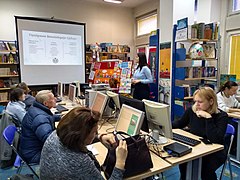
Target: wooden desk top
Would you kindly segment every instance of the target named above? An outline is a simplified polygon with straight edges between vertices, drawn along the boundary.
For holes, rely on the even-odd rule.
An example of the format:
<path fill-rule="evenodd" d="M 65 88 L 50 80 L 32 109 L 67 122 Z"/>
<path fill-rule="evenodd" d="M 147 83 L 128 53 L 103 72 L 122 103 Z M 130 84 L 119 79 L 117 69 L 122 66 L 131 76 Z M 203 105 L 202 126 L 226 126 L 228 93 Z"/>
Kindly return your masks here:
<path fill-rule="evenodd" d="M 129 180 L 137 180 L 149 177 L 156 174 L 160 173 L 170 168 L 171 168 L 171 164 L 170 164 L 162 159 L 156 155 L 154 153 L 150 152 L 153 164 L 153 168 L 143 173 L 127 178 Z M 107 148 L 99 142 L 92 145 L 98 150 L 99 154 L 95 156 L 97 157 L 96 158 L 99 162 L 102 165 L 104 161 L 107 154 Z"/>
<path fill-rule="evenodd" d="M 180 164 L 191 161 L 192 160 L 208 155 L 213 153 L 224 149 L 224 146 L 219 144 L 213 144 L 207 145 L 202 142 L 201 143 L 193 147 L 192 148 L 192 152 L 188 154 L 181 157 L 174 157 L 166 158 L 165 160 L 171 164 L 174 165 Z M 200 137 L 187 132 L 180 129 L 173 129 L 173 132 L 199 140 Z M 170 142 L 175 142 L 174 140 L 170 140 Z"/>
<path fill-rule="evenodd" d="M 227 113 L 229 117 L 236 118 L 236 119 L 240 119 L 240 112 L 230 112 L 232 113 Z"/>
<path fill-rule="evenodd" d="M 170 168 L 171 168 L 171 164 L 170 164 L 152 152 L 150 151 L 151 156 L 153 164 L 153 168 L 143 173 L 127 178 L 127 179 L 132 180 L 137 180 L 149 177 L 153 175 L 155 175 L 164 171 Z M 99 153 L 96 157 L 100 164 L 104 164 L 103 163 L 107 154 L 107 148 L 103 145 L 100 143 L 95 143 L 94 146 L 98 151 Z M 98 130 L 99 132 L 100 133 L 105 133 L 114 131 L 114 125 L 116 124 L 116 120 L 111 120 L 110 123 L 106 122 L 101 126 L 101 122 L 99 127 L 102 127 Z"/>

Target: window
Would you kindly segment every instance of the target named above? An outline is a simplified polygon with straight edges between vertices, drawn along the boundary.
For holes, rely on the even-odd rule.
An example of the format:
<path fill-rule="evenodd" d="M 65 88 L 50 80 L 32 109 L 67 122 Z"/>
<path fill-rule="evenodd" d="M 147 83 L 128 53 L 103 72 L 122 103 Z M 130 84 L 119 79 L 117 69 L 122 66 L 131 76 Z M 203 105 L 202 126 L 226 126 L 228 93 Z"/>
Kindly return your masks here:
<path fill-rule="evenodd" d="M 240 0 L 232 0 L 232 12 L 240 11 Z"/>
<path fill-rule="evenodd" d="M 148 34 L 152 31 L 153 31 L 157 29 L 157 14 L 152 14 L 154 15 L 147 16 L 141 17 L 143 18 L 138 18 L 137 21 L 137 36 L 139 36 L 143 35 Z"/>
<path fill-rule="evenodd" d="M 240 68 L 239 70 L 240 64 L 240 57 L 238 52 L 240 51 L 240 34 L 235 34 L 237 35 L 233 35 L 231 36 L 230 47 L 230 59 L 229 70 L 229 74 L 235 74 L 237 75 L 237 79 L 240 79 Z"/>

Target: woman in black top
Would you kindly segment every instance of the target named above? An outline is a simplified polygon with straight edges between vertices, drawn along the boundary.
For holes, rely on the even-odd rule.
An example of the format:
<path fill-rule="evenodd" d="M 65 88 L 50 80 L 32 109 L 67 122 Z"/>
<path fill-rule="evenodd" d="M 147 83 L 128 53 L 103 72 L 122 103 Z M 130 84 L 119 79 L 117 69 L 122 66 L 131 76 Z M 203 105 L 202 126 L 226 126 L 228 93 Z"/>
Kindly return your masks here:
<path fill-rule="evenodd" d="M 176 121 L 172 123 L 173 128 L 183 128 L 187 126 L 190 128 L 190 132 L 195 135 L 203 137 L 207 139 L 213 143 L 224 144 L 224 138 L 226 130 L 228 118 L 227 114 L 224 112 L 220 112 L 217 108 L 217 98 L 215 93 L 210 87 L 204 87 L 197 90 L 194 94 L 194 99 L 195 103 L 191 108 L 187 109 L 183 116 L 180 120 Z M 202 173 L 201 171 L 202 180 L 207 180 L 205 179 L 212 180 L 218 179 L 215 172 L 224 162 L 226 158 L 226 154 L 224 150 L 202 157 L 202 161 Z M 181 179 L 185 179 L 186 175 L 186 163 L 179 166 L 181 174 Z"/>

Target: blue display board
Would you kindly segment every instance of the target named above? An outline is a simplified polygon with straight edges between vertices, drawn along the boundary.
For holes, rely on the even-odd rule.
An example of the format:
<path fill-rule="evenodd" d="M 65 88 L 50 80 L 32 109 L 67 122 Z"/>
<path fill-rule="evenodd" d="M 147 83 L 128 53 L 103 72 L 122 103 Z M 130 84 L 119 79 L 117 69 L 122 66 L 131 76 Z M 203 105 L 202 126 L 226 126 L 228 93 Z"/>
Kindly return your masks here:
<path fill-rule="evenodd" d="M 159 52 L 160 48 L 159 37 L 159 30 L 160 29 L 156 30 L 156 34 L 151 36 L 150 35 L 149 44 L 150 48 L 149 49 L 149 67 L 152 73 L 153 81 L 154 82 L 150 84 L 150 100 L 152 100 L 158 102 L 159 100 Z"/>

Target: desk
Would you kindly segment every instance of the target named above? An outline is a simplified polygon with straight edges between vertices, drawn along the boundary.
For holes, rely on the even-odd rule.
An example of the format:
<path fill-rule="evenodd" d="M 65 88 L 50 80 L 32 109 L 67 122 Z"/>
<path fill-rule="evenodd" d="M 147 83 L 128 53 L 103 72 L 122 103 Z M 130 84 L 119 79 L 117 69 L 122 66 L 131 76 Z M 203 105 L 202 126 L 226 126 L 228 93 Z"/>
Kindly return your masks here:
<path fill-rule="evenodd" d="M 187 179 L 192 179 L 196 180 L 200 178 L 201 176 L 201 169 L 202 157 L 213 153 L 224 149 L 224 146 L 219 144 L 205 145 L 205 144 L 201 142 L 202 143 L 197 145 L 193 147 L 192 148 L 192 152 L 188 154 L 181 157 L 174 157 L 166 158 L 165 160 L 171 164 L 173 166 L 177 165 L 188 162 L 187 169 Z M 187 132 L 180 129 L 173 129 L 173 132 L 196 139 L 199 139 L 199 137 L 190 133 Z M 173 140 L 170 141 L 173 142 Z"/>
<path fill-rule="evenodd" d="M 130 178 L 128 179 L 139 179 L 148 177 L 157 174 L 166 170 L 173 166 L 188 162 L 187 169 L 187 179 L 191 180 L 194 179 L 199 179 L 200 176 L 201 178 L 201 163 L 202 157 L 210 154 L 224 149 L 224 146 L 218 144 L 206 145 L 203 143 L 200 144 L 194 147 L 192 147 L 192 152 L 188 154 L 181 157 L 175 157 L 167 158 L 164 160 L 152 152 L 150 151 L 153 163 L 153 168 L 146 172 Z M 94 145 L 101 155 L 97 155 L 96 157 L 100 163 L 101 164 L 102 164 L 105 158 L 107 153 L 107 149 L 100 143 Z M 99 130 L 100 133 L 106 133 L 106 130 L 113 131 L 114 125 L 108 124 L 110 123 L 105 123 Z M 182 130 L 178 129 L 174 129 L 173 132 L 188 136 L 192 138 L 199 139 L 199 137 L 197 136 Z M 176 142 L 173 140 L 169 140 L 169 143 Z"/>
<path fill-rule="evenodd" d="M 237 148 L 236 157 L 237 161 L 240 161 L 240 112 L 231 112 L 233 113 L 228 113 L 228 116 L 234 118 L 236 118 L 238 121 L 238 125 L 237 140 Z"/>
<path fill-rule="evenodd" d="M 137 180 L 149 177 L 160 173 L 172 167 L 170 163 L 167 162 L 152 152 L 150 150 L 150 154 L 152 159 L 153 164 L 153 168 L 143 173 L 130 177 L 126 178 L 129 180 Z M 96 157 L 100 164 L 103 164 L 107 154 L 107 148 L 99 142 L 100 143 L 97 143 L 93 144 L 96 149 L 97 149 L 99 153 Z M 113 124 L 110 124 L 107 122 L 104 123 L 99 130 L 99 134 L 100 133 L 112 132 L 114 129 L 114 125 L 117 122 L 111 121 Z"/>
<path fill-rule="evenodd" d="M 145 178 L 152 176 L 156 174 L 158 174 L 172 167 L 171 164 L 170 164 L 162 159 L 156 155 L 154 153 L 150 152 L 153 164 L 153 168 L 143 173 L 136 175 L 125 179 L 132 180 L 137 180 Z M 107 148 L 99 142 L 92 145 L 98 150 L 99 154 L 97 155 L 96 156 L 97 161 L 98 160 L 100 164 L 104 164 L 103 163 L 107 154 Z"/>
<path fill-rule="evenodd" d="M 62 114 L 63 116 L 69 112 L 69 111 L 75 107 L 81 106 L 81 105 L 75 102 L 73 102 L 67 98 L 64 98 L 64 100 L 56 104 L 60 104 L 70 110 L 61 112 L 61 116 Z M 56 108 L 52 108 L 51 111 L 54 115 L 57 110 Z M 55 126 L 56 128 L 59 122 L 55 122 Z M 63 104 L 65 105 L 62 105 Z"/>

